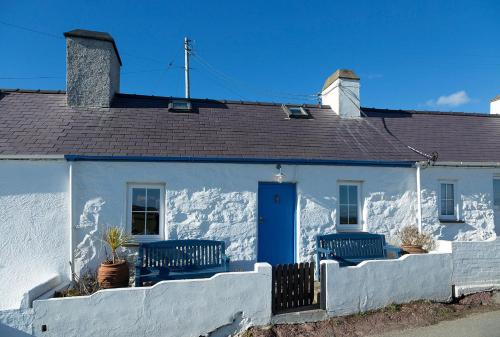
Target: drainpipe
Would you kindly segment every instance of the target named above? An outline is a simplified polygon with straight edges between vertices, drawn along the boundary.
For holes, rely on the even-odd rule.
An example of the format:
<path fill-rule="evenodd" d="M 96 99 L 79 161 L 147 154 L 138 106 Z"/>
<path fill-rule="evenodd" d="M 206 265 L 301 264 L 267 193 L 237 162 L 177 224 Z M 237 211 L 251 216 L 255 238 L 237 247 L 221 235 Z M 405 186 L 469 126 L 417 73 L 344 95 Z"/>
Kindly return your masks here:
<path fill-rule="evenodd" d="M 417 195 L 417 223 L 419 231 L 420 232 L 422 232 L 422 216 L 421 195 L 421 163 L 417 162 L 416 165 L 416 175 Z"/>
<path fill-rule="evenodd" d="M 69 232 L 70 250 L 69 255 L 71 264 L 70 277 L 71 281 L 73 281 L 74 269 L 74 252 L 73 245 L 74 247 L 73 236 L 73 180 L 73 162 L 69 160 L 68 164 L 69 164 L 68 188 L 69 210 Z"/>

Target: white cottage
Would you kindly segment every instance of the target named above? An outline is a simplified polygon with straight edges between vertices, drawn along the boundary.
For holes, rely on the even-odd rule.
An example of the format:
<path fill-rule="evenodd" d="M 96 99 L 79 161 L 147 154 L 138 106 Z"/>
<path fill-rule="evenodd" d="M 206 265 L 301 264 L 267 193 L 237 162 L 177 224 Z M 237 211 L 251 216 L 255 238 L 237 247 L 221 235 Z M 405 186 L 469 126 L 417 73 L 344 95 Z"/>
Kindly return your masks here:
<path fill-rule="evenodd" d="M 339 70 L 327 79 L 322 90 L 323 105 L 287 105 L 267 103 L 146 96 L 120 93 L 120 57 L 114 39 L 105 33 L 76 30 L 65 34 L 67 45 L 67 86 L 65 91 L 1 90 L 0 95 L 0 285 L 0 311 L 26 306 L 34 289 L 45 290 L 70 279 L 70 260 L 77 272 L 84 268 L 93 268 L 104 258 L 100 234 L 106 226 L 121 226 L 138 241 L 193 238 L 225 240 L 233 269 L 248 269 L 255 261 L 286 262 L 313 260 L 316 235 L 344 231 L 370 231 L 392 236 L 401 226 L 414 224 L 442 239 L 459 240 L 485 240 L 495 237 L 495 227 L 500 228 L 500 115 L 374 109 L 360 107 L 360 79 L 351 71 Z"/>

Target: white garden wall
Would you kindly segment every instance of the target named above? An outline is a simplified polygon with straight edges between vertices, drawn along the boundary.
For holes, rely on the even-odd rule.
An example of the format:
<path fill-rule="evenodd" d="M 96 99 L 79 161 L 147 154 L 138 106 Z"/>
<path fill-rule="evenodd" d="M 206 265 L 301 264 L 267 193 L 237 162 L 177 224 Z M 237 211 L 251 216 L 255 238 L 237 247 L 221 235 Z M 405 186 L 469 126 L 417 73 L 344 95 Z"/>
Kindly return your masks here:
<path fill-rule="evenodd" d="M 101 247 L 100 234 L 105 226 L 118 225 L 127 229 L 127 183 L 163 183 L 166 191 L 165 239 L 207 238 L 227 241 L 227 254 L 231 257 L 233 270 L 246 270 L 252 266 L 257 256 L 257 194 L 259 181 L 272 181 L 277 171 L 275 165 L 195 163 L 109 162 L 74 162 L 74 203 L 75 245 L 79 244 L 85 251 L 77 253 L 77 265 L 95 267 L 103 257 Z M 393 234 L 403 224 L 416 223 L 415 168 L 319 166 L 297 166 L 283 165 L 283 171 L 288 181 L 297 183 L 297 260 L 310 261 L 314 259 L 316 234 L 335 232 L 338 223 L 337 214 L 338 181 L 361 181 L 364 221 L 364 230 Z"/>
<path fill-rule="evenodd" d="M 455 295 L 459 296 L 470 293 L 487 290 L 500 289 L 500 237 L 486 242 L 452 242 L 453 256 L 453 283 L 455 286 Z"/>
<path fill-rule="evenodd" d="M 0 310 L 20 308 L 29 291 L 57 275 L 61 275 L 61 281 L 67 280 L 69 276 L 69 257 L 70 245 L 69 241 L 68 176 L 68 163 L 63 160 L 0 160 L 0 305 Z"/>
<path fill-rule="evenodd" d="M 493 177 L 500 175 L 500 169 L 488 168 L 431 167 L 421 170 L 422 216 L 423 229 L 432 233 L 437 239 L 464 241 L 482 241 L 495 237 L 495 228 L 493 204 Z M 455 183 L 457 201 L 459 208 L 459 218 L 465 223 L 440 223 L 439 218 L 439 193 L 440 183 L 444 180 Z"/>
<path fill-rule="evenodd" d="M 405 303 L 416 300 L 450 301 L 452 294 L 452 258 L 450 253 L 434 253 L 418 255 L 406 255 L 396 260 L 378 260 L 366 261 L 356 266 L 340 268 L 336 261 L 321 261 L 322 278 L 321 293 L 322 299 L 321 304 L 328 314 L 334 316 L 347 315 L 381 308 L 393 303 Z"/>
<path fill-rule="evenodd" d="M 235 272 L 218 274 L 209 279 L 163 281 L 151 287 L 115 289 L 100 291 L 90 296 L 34 301 L 34 336 L 75 336 L 84 337 L 105 336 L 109 337 L 120 336 L 145 336 L 154 337 L 173 336 L 180 337 L 205 336 L 212 332 L 211 336 L 224 336 L 254 325 L 265 325 L 270 323 L 271 315 L 271 266 L 267 264 L 256 264 L 254 272 Z M 42 333 L 42 325 L 46 325 L 47 331 Z"/>

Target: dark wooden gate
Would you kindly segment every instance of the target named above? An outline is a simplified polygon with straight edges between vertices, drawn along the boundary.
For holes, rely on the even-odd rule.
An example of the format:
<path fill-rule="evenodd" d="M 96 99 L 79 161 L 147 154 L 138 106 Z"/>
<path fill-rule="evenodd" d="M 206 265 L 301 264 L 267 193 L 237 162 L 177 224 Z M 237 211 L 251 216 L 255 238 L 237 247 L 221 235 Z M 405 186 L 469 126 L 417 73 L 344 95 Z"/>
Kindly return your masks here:
<path fill-rule="evenodd" d="M 273 266 L 272 280 L 273 284 L 272 288 L 273 308 L 273 313 L 277 313 L 281 311 L 312 305 L 314 300 L 314 262 L 309 263 L 291 264 L 285 264 Z"/>

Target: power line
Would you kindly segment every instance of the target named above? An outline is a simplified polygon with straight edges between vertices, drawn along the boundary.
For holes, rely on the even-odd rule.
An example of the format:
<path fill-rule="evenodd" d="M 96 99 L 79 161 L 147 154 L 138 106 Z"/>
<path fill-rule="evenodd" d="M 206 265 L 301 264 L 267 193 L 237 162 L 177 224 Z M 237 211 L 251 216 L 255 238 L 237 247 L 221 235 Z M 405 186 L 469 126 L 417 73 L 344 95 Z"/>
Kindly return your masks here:
<path fill-rule="evenodd" d="M 61 79 L 65 77 L 63 76 L 36 76 L 32 77 L 0 77 L 0 80 L 27 80 L 44 79 Z"/>
<path fill-rule="evenodd" d="M 0 20 L 0 24 L 1 24 L 22 30 L 28 31 L 34 33 L 47 36 L 52 38 L 59 39 L 64 39 L 64 37 L 47 32 L 42 31 L 26 27 L 10 23 L 3 21 Z"/>
<path fill-rule="evenodd" d="M 314 94 L 299 94 L 291 93 L 277 92 L 270 90 L 264 90 L 255 87 L 239 80 L 233 78 L 223 72 L 219 70 L 204 59 L 196 52 L 195 54 L 193 51 L 192 55 L 197 62 L 204 67 L 204 68 L 222 81 L 228 84 L 233 87 L 238 87 L 241 89 L 245 89 L 252 92 L 278 98 L 296 99 L 316 101 L 318 96 Z"/>

